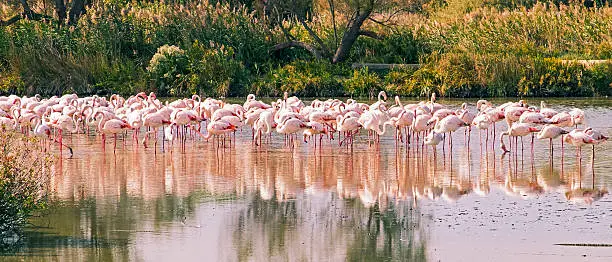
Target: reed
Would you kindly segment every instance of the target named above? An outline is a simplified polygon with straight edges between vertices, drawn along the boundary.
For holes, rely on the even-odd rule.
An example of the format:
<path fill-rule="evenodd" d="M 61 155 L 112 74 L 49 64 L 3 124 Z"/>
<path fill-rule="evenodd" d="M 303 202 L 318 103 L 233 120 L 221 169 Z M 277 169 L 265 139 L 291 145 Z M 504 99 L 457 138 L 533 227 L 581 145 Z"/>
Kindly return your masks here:
<path fill-rule="evenodd" d="M 562 64 L 560 60 L 577 59 L 612 59 L 612 7 L 589 8 L 568 2 L 519 0 L 515 1 L 477 0 L 466 1 L 450 0 L 445 2 L 434 1 L 424 13 L 398 15 L 386 27 L 375 23 L 366 24 L 366 29 L 377 32 L 381 39 L 360 37 L 352 50 L 347 64 L 332 64 L 314 59 L 309 53 L 299 49 L 270 53 L 270 47 L 286 40 L 280 24 L 300 41 L 313 42 L 306 30 L 295 21 L 285 20 L 274 23 L 251 6 L 222 1 L 179 4 L 143 3 L 128 1 L 103 1 L 92 5 L 76 26 L 64 27 L 37 21 L 22 21 L 8 27 L 0 27 L 0 93 L 56 95 L 74 92 L 84 94 L 131 94 L 141 91 L 155 91 L 167 95 L 203 94 L 225 96 L 240 96 L 253 92 L 263 95 L 277 95 L 287 91 L 302 95 L 338 95 L 369 96 L 372 90 L 384 89 L 400 95 L 423 96 L 434 90 L 446 96 L 531 96 L 536 95 L 579 96 L 610 95 L 609 65 L 590 67 Z M 166 45 L 179 47 L 185 54 L 185 65 L 174 64 L 159 72 L 147 70 L 159 48 Z M 352 62 L 396 63 L 422 63 L 421 69 L 389 72 L 357 72 L 348 68 Z M 328 46 L 336 45 L 330 15 L 320 7 L 319 14 L 311 18 L 312 27 Z M 8 5 L 1 5 L 0 14 L 7 16 L 12 14 Z M 369 86 L 357 87 L 365 77 Z"/>

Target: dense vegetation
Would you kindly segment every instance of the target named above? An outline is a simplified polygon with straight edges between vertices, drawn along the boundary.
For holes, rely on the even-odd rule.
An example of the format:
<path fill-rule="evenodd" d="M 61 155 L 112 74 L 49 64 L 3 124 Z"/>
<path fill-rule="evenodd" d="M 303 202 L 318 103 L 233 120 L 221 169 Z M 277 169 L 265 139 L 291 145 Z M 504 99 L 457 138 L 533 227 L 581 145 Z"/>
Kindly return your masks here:
<path fill-rule="evenodd" d="M 235 0 L 202 2 L 196 1 L 140 1 L 118 0 L 90 1 L 82 15 L 60 19 L 50 0 L 28 0 L 35 15 L 9 24 L 9 19 L 24 11 L 18 1 L 0 6 L 0 93 L 57 95 L 70 92 L 86 94 L 133 93 L 140 91 L 155 91 L 162 96 L 185 95 L 195 93 L 211 96 L 243 96 L 248 93 L 276 96 L 285 91 L 304 96 L 368 96 L 382 90 L 401 95 L 422 96 L 435 91 L 445 96 L 464 97 L 499 96 L 603 96 L 611 93 L 612 65 L 609 61 L 592 65 L 567 60 L 606 60 L 612 58 L 612 10 L 605 1 L 467 0 L 419 0 L 394 2 L 390 0 L 337 0 L 291 1 L 297 8 L 283 6 L 284 1 Z M 376 5 L 360 27 L 360 33 L 346 54 L 339 54 L 357 13 L 354 4 L 364 2 Z M 379 71 L 350 67 L 354 63 L 421 64 L 420 68 L 408 68 Z"/>
<path fill-rule="evenodd" d="M 27 221 L 28 218 L 36 211 L 45 207 L 47 195 L 47 188 L 50 176 L 50 160 L 48 155 L 43 153 L 38 143 L 32 138 L 13 132 L 3 130 L 0 134 L 0 150 L 2 151 L 0 155 L 0 250 L 15 242 L 20 231 Z"/>

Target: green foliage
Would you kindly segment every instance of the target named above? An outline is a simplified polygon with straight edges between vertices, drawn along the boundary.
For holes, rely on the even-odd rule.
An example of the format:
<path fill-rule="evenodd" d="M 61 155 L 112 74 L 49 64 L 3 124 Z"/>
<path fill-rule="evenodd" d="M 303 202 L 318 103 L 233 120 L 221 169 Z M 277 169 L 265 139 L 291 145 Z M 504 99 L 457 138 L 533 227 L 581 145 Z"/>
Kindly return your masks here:
<path fill-rule="evenodd" d="M 365 37 L 359 38 L 351 53 L 352 60 L 373 63 L 418 63 L 419 58 L 419 54 L 426 53 L 425 46 L 416 39 L 414 37 L 412 31 L 400 31 L 392 34 L 388 35 L 381 39 L 374 39 Z"/>
<path fill-rule="evenodd" d="M 20 229 L 26 224 L 28 218 L 32 213 L 45 207 L 47 195 L 47 187 L 50 176 L 50 160 L 48 155 L 43 153 L 37 142 L 33 138 L 27 137 L 17 133 L 4 130 L 0 134 L 0 150 L 2 150 L 0 157 L 0 247 L 9 244 L 20 233 Z"/>
<path fill-rule="evenodd" d="M 481 8 L 474 10 L 463 16 L 447 22 L 431 21 L 423 22 L 415 31 L 416 39 L 427 44 L 429 49 L 444 52 L 493 53 L 526 56 L 540 56 L 566 58 L 595 59 L 610 59 L 610 46 L 612 19 L 610 8 L 588 9 L 580 5 L 562 6 L 549 5 L 538 3 L 530 9 L 517 9 L 506 11 L 488 8 Z"/>
<path fill-rule="evenodd" d="M 574 1 L 492 0 L 444 0 L 428 1 L 422 12 L 395 16 L 386 27 L 368 20 L 363 29 L 376 33 L 381 39 L 359 36 L 345 65 L 315 60 L 309 52 L 299 48 L 290 48 L 270 54 L 272 46 L 288 40 L 280 28 L 281 24 L 298 41 L 316 43 L 303 26 L 294 20 L 271 21 L 272 17 L 262 16 L 266 11 L 248 1 L 179 2 L 182 4 L 152 3 L 122 1 L 105 1 L 91 6 L 75 26 L 58 27 L 52 23 L 23 20 L 8 27 L 0 27 L 0 93 L 56 95 L 74 92 L 84 94 L 133 93 L 143 91 L 156 91 L 162 96 L 197 94 L 216 96 L 240 96 L 250 92 L 266 95 L 281 95 L 284 91 L 307 96 L 331 96 L 344 95 L 367 96 L 379 89 L 402 95 L 423 96 L 435 91 L 446 96 L 535 96 L 542 95 L 571 96 L 606 95 L 610 93 L 608 64 L 589 66 L 561 64 L 560 59 L 612 59 L 612 7 L 588 8 Z M 307 15 L 309 23 L 325 44 L 333 49 L 337 45 L 330 17 L 316 2 Z M 352 71 L 348 65 L 355 62 L 382 63 L 422 63 L 419 70 L 393 70 L 389 72 Z M 158 48 L 173 45 L 181 52 L 168 56 L 158 52 Z M 337 19 L 342 19 L 341 6 L 337 6 Z"/>
<path fill-rule="evenodd" d="M 345 93 L 354 96 L 361 96 L 366 95 L 372 99 L 376 94 L 376 93 L 382 89 L 382 82 L 378 74 L 370 72 L 367 67 L 365 67 L 358 70 L 354 70 L 351 78 L 344 80 L 344 85 Z"/>
<path fill-rule="evenodd" d="M 593 91 L 589 85 L 585 85 L 583 81 L 585 74 L 589 74 L 585 67 L 576 63 L 563 63 L 560 61 L 548 59 L 542 60 L 535 60 L 532 67 L 528 68 L 518 84 L 518 89 L 519 95 L 528 96 L 562 96 L 566 95 L 575 96 L 589 96 L 593 95 Z"/>
<path fill-rule="evenodd" d="M 594 93 L 603 96 L 607 96 L 612 95 L 612 63 L 608 62 L 602 64 L 594 65 L 589 71 L 588 78 L 584 82 L 593 86 Z"/>
<path fill-rule="evenodd" d="M 170 95 L 175 96 L 184 93 L 188 71 L 188 60 L 185 51 L 176 46 L 163 45 L 157 49 L 157 53 L 154 54 L 147 68 L 147 71 L 152 82 L 154 83 L 155 89 L 159 95 L 164 96 Z"/>
<path fill-rule="evenodd" d="M 589 67 L 576 62 L 525 56 L 521 57 L 499 54 L 488 54 L 484 55 L 460 53 L 448 53 L 439 56 L 429 61 L 416 71 L 392 71 L 385 78 L 387 90 L 393 93 L 412 96 L 424 96 L 434 91 L 443 96 L 456 97 L 516 96 L 578 96 L 609 95 L 612 81 L 612 66 L 608 63 L 597 64 Z"/>
<path fill-rule="evenodd" d="M 242 63 L 234 59 L 235 55 L 235 51 L 232 47 L 228 47 L 210 42 L 208 48 L 196 40 L 192 46 L 188 54 L 189 62 L 188 91 L 193 94 L 225 96 L 229 94 L 236 95 L 241 95 L 245 89 L 245 82 L 249 74 Z"/>
<path fill-rule="evenodd" d="M 271 70 L 259 80 L 253 83 L 250 92 L 263 95 L 278 96 L 286 92 L 293 94 L 310 97 L 321 96 L 337 96 L 343 94 L 341 79 L 348 74 L 348 69 L 343 65 L 333 65 L 328 61 L 321 60 L 317 61 L 309 62 L 301 60 L 296 60 L 286 65 L 277 67 Z"/>
<path fill-rule="evenodd" d="M 112 61 L 108 61 L 104 56 L 93 56 L 90 63 L 88 63 L 90 72 L 91 72 L 93 85 L 85 93 L 94 93 L 100 95 L 106 95 L 114 93 L 117 93 L 128 96 L 139 92 L 148 90 L 148 81 L 143 79 L 146 74 L 145 69 L 136 65 L 134 61 L 131 60 L 121 61 L 116 60 Z"/>

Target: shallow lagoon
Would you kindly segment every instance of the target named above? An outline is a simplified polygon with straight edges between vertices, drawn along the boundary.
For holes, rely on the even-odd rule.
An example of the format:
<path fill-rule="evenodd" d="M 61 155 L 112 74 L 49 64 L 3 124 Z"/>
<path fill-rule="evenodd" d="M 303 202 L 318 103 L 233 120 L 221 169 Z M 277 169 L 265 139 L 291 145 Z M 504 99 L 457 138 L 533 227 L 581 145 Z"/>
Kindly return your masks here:
<path fill-rule="evenodd" d="M 596 146 L 596 159 L 592 162 L 591 149 L 587 147 L 580 166 L 573 147 L 567 146 L 562 160 L 559 141 L 555 141 L 555 157 L 550 158 L 547 141 L 536 141 L 533 158 L 526 138 L 524 152 L 501 154 L 497 138 L 495 147 L 480 145 L 477 130 L 472 130 L 469 148 L 461 131 L 454 134 L 453 149 L 439 147 L 436 151 L 426 147 L 396 145 L 390 132 L 381 139 L 380 145 L 370 145 L 363 131 L 352 147 L 339 147 L 336 140 L 324 142 L 321 148 L 299 142 L 293 148 L 285 146 L 282 136 L 274 135 L 272 143 L 259 147 L 252 145 L 249 130 L 238 131 L 236 141 L 231 147 L 217 149 L 214 142 L 188 142 L 183 152 L 177 145 L 164 153 L 132 144 L 131 136 L 113 153 L 111 143 L 103 152 L 98 138 L 82 135 L 65 138 L 75 149 L 75 156 L 58 158 L 51 186 L 56 198 L 47 213 L 32 220 L 22 247 L 0 255 L 0 260 L 25 260 L 248 261 L 356 261 L 388 260 L 440 261 L 514 261 L 519 260 L 612 261 L 612 246 L 584 246 L 584 244 L 612 245 L 612 197 L 605 192 L 612 187 L 612 147 L 607 144 Z M 551 107 L 561 109 L 576 106 L 586 110 L 588 125 L 607 134 L 612 133 L 612 103 L 609 99 L 549 100 Z M 460 100 L 448 100 L 440 102 L 457 106 Z M 497 131 L 505 130 L 505 124 L 499 122 Z"/>

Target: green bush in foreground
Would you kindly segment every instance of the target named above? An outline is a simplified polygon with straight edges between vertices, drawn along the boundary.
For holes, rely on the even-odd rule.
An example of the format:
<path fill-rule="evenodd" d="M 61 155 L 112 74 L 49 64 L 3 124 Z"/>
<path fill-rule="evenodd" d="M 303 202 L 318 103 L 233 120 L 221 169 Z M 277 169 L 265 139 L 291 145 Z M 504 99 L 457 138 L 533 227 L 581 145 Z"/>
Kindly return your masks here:
<path fill-rule="evenodd" d="M 26 223 L 28 218 L 36 211 L 45 207 L 48 192 L 47 188 L 51 173 L 50 158 L 48 154 L 43 153 L 36 140 L 13 132 L 4 131 L 0 133 L 0 148 L 1 152 L 0 159 L 0 247 L 14 242 L 21 229 Z"/>

